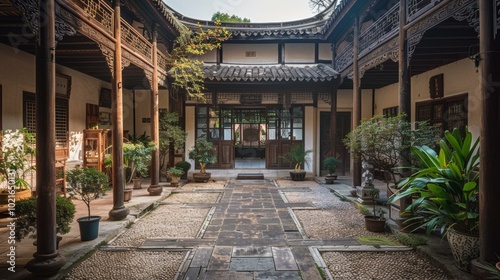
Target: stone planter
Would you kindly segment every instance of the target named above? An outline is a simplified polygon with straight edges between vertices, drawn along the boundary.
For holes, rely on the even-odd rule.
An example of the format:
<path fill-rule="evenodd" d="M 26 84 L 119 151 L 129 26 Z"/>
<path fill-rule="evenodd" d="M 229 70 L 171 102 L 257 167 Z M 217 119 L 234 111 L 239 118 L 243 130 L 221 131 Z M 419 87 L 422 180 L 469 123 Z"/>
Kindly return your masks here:
<path fill-rule="evenodd" d="M 479 257 L 479 237 L 458 232 L 452 229 L 448 229 L 447 238 L 456 264 L 459 269 L 470 272 L 471 268 L 471 261 L 474 259 Z"/>
<path fill-rule="evenodd" d="M 304 171 L 302 172 L 290 172 L 290 176 L 293 181 L 304 181 L 306 176 L 306 172 Z"/>
<path fill-rule="evenodd" d="M 193 173 L 193 178 L 195 181 L 196 182 L 202 182 L 206 183 L 211 177 L 211 173 L 205 172 L 207 173 Z"/>
<path fill-rule="evenodd" d="M 336 179 L 337 179 L 337 175 L 326 175 L 325 178 L 325 184 L 333 184 Z"/>

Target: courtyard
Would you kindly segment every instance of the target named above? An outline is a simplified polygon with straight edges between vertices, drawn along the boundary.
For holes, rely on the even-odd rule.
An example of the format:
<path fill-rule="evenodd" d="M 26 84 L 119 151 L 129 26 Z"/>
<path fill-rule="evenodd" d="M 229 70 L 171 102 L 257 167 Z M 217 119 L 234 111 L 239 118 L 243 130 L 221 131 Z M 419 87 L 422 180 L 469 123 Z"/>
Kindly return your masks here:
<path fill-rule="evenodd" d="M 67 264 L 54 279 L 472 279 L 468 274 L 457 269 L 454 265 L 447 243 L 436 237 L 422 237 L 428 244 L 412 248 L 404 245 L 394 224 L 384 233 L 369 232 L 365 228 L 363 216 L 351 200 L 356 199 L 350 195 L 350 177 L 342 176 L 333 184 L 326 185 L 321 177 L 300 182 L 285 179 L 269 180 L 215 180 L 205 183 L 183 182 L 180 187 L 174 188 L 165 182 L 163 197 L 152 197 L 143 189 L 134 191 L 132 200 L 125 205 L 132 210 L 126 221 L 106 221 L 112 199 L 110 194 L 96 201 L 93 212 L 103 216 L 100 227 L 100 235 L 96 240 L 83 242 L 79 240 L 78 225 L 73 223 L 71 232 L 64 236 L 58 251 L 67 258 Z M 36 249 L 31 239 L 24 239 L 18 247 L 18 269 L 29 260 Z M 30 274 L 23 270 L 16 273 L 17 279 L 30 279 Z M 80 201 L 76 201 L 78 218 L 85 209 Z M 385 182 L 377 181 L 376 185 L 384 196 Z"/>

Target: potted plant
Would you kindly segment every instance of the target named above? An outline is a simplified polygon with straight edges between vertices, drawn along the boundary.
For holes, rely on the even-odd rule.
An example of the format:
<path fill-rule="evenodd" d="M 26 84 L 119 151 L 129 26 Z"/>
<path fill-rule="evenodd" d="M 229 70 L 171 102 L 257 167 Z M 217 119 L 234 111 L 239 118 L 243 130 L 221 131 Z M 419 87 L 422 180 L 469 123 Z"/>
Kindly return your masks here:
<path fill-rule="evenodd" d="M 306 174 L 306 172 L 301 170 L 302 164 L 309 164 L 310 159 L 309 154 L 312 153 L 312 150 L 307 150 L 301 145 L 294 145 L 286 155 L 282 157 L 285 161 L 292 163 L 294 166 L 294 171 L 290 172 L 291 179 L 295 181 L 304 181 Z"/>
<path fill-rule="evenodd" d="M 175 167 L 171 167 L 167 172 L 170 177 L 171 177 L 171 185 L 173 186 L 177 186 L 178 183 L 180 178 L 184 172 L 184 171 Z"/>
<path fill-rule="evenodd" d="M 191 164 L 189 162 L 185 161 L 180 161 L 175 164 L 175 167 L 184 171 L 180 178 L 183 179 L 187 179 L 187 176 L 188 172 L 191 168 Z"/>
<path fill-rule="evenodd" d="M 151 154 L 156 148 L 154 142 L 150 142 L 146 145 L 139 141 L 140 142 L 132 143 L 133 142 L 123 144 L 123 151 L 124 163 L 127 168 L 130 172 L 126 179 L 126 182 L 129 183 L 134 179 L 134 189 L 141 189 L 142 180 L 148 173 L 151 161 Z"/>
<path fill-rule="evenodd" d="M 412 147 L 411 152 L 418 162 L 419 166 L 418 171 L 400 183 L 401 192 L 389 199 L 390 202 L 410 196 L 417 197 L 405 210 L 416 214 L 409 221 L 426 230 L 428 234 L 437 230 L 442 234 L 447 236 L 454 257 L 458 267 L 464 270 L 470 271 L 470 261 L 479 256 L 479 240 L 478 236 L 479 214 L 479 151 L 478 147 L 479 139 L 473 140 L 471 134 L 466 127 L 464 138 L 458 129 L 454 129 L 452 133 L 445 131 L 445 138 L 441 140 L 439 154 L 427 146 Z"/>
<path fill-rule="evenodd" d="M 89 168 L 85 167 L 77 167 L 68 171 L 67 170 L 66 179 L 71 189 L 69 193 L 71 198 L 81 200 L 86 204 L 88 212 L 88 216 L 77 219 L 80 229 L 81 241 L 88 241 L 97 238 L 99 230 L 99 222 L 101 218 L 100 216 L 91 216 L 90 202 L 103 196 L 110 189 L 109 180 L 106 174 L 97 170 L 96 168 L 92 167 Z"/>
<path fill-rule="evenodd" d="M 24 200 L 16 201 L 16 217 L 15 240 L 19 242 L 22 239 L 26 237 L 36 239 L 37 219 L 36 215 L 37 209 L 36 203 L 36 198 L 32 197 Z M 75 205 L 70 200 L 60 196 L 56 196 L 56 233 L 62 235 L 68 233 L 71 228 L 70 226 L 74 218 L 75 210 Z M 62 236 L 57 236 L 57 246 L 62 239 Z"/>
<path fill-rule="evenodd" d="M 213 144 L 205 139 L 201 138 L 196 140 L 195 145 L 188 153 L 189 158 L 198 162 L 200 166 L 200 173 L 193 173 L 193 177 L 196 182 L 206 182 L 211 178 L 211 173 L 206 173 L 206 164 L 213 164 L 217 162 L 217 157 L 214 152 L 213 148 Z"/>
<path fill-rule="evenodd" d="M 159 137 L 159 150 L 160 170 L 162 170 L 169 157 L 169 165 L 175 164 L 170 160 L 174 160 L 173 153 L 177 150 L 183 149 L 185 142 L 187 134 L 182 128 L 179 124 L 179 115 L 174 112 L 167 112 L 162 110 L 160 113 L 159 126 L 160 126 Z M 184 176 L 187 176 L 187 170 L 184 170 L 185 172 Z"/>
<path fill-rule="evenodd" d="M 372 205 L 372 210 L 371 215 L 365 216 L 365 225 L 367 230 L 373 232 L 381 232 L 385 231 L 385 228 L 386 220 L 384 216 L 384 211 L 382 210 L 377 211 L 375 201 Z M 376 188 L 372 188 L 372 189 L 365 190 L 366 194 L 374 201 L 379 195 L 380 190 Z"/>
<path fill-rule="evenodd" d="M 328 184 L 333 184 L 335 179 L 337 179 L 337 175 L 335 172 L 338 165 L 339 163 L 340 165 L 340 160 L 335 157 L 326 157 L 323 161 L 323 167 L 328 170 L 328 174 L 325 177 L 325 183 Z"/>
<path fill-rule="evenodd" d="M 31 190 L 30 185 L 28 182 L 29 176 L 33 176 L 36 168 L 34 163 L 35 157 L 35 134 L 29 133 L 24 129 L 14 131 L 10 130 L 3 131 L 0 136 L 1 149 L 0 158 L 0 182 L 2 185 L 0 193 L 0 204 L 7 204 L 10 196 L 15 195 L 15 200 L 17 201 L 31 197 Z"/>

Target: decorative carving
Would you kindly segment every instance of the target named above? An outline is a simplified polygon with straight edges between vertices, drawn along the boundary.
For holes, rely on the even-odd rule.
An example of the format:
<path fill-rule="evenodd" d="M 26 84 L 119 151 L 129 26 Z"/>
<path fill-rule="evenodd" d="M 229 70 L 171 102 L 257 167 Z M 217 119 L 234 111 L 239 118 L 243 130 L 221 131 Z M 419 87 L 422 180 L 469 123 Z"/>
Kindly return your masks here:
<path fill-rule="evenodd" d="M 407 40 L 408 49 L 407 50 L 407 66 L 409 66 L 411 59 L 412 56 L 416 48 L 416 45 L 419 43 L 423 36 L 423 33 L 420 33 L 408 39 Z"/>
<path fill-rule="evenodd" d="M 146 77 L 149 83 L 151 89 L 152 87 L 153 89 L 153 72 L 151 71 L 144 70 L 145 77 Z"/>
<path fill-rule="evenodd" d="M 167 86 L 167 76 L 166 72 L 160 71 L 159 70 L 157 76 L 159 85 L 163 86 Z"/>
<path fill-rule="evenodd" d="M 36 38 L 38 41 L 38 33 L 39 27 L 38 16 L 39 12 L 38 1 L 34 0 L 27 0 L 23 1 L 19 0 L 13 0 L 13 4 L 21 11 L 25 19 Z M 55 40 L 61 41 L 65 35 L 71 36 L 76 34 L 76 30 L 72 26 L 68 24 L 59 16 L 61 8 L 56 2 L 55 9 L 56 13 L 55 22 Z"/>
<path fill-rule="evenodd" d="M 468 6 L 464 9 L 454 14 L 453 16 L 455 20 L 460 21 L 467 20 L 469 24 L 469 26 L 473 27 L 478 34 L 479 32 L 479 7 L 478 2 L 474 1 L 475 2 Z M 497 18 L 496 23 L 497 21 L 497 26 L 498 28 L 498 12 L 497 12 L 493 14 Z M 498 10 L 500 2 L 500 1 L 496 0 L 496 6 Z"/>
<path fill-rule="evenodd" d="M 398 33 L 399 27 L 399 3 L 397 3 L 383 15 L 378 19 L 366 30 L 360 35 L 359 40 L 359 55 L 360 57 L 367 53 L 378 46 L 381 43 Z"/>
<path fill-rule="evenodd" d="M 371 52 L 365 55 L 359 59 L 360 71 L 364 72 L 390 59 L 396 62 L 398 59 L 398 55 L 399 37 L 395 35 L 395 37 L 386 42 L 375 49 Z"/>
<path fill-rule="evenodd" d="M 101 44 L 98 44 L 102 54 L 104 55 L 112 76 L 113 78 L 114 74 L 114 50 L 109 48 L 108 47 Z M 122 65 L 121 70 L 122 70 L 126 67 L 130 66 L 131 61 L 123 57 L 122 58 Z"/>
<path fill-rule="evenodd" d="M 350 65 L 352 64 L 353 60 L 353 43 L 350 43 L 335 59 L 335 61 L 336 71 L 340 72 L 342 71 Z"/>
<path fill-rule="evenodd" d="M 407 0 L 407 22 L 411 22 L 412 21 L 444 0 Z"/>
<path fill-rule="evenodd" d="M 321 93 L 320 92 L 319 97 L 321 100 L 329 105 L 331 104 L 331 94 L 327 93 Z"/>
<path fill-rule="evenodd" d="M 71 0 L 72 3 L 93 21 L 99 25 L 110 34 L 113 34 L 112 26 L 113 26 L 114 11 L 112 7 L 111 7 L 103 0 Z"/>

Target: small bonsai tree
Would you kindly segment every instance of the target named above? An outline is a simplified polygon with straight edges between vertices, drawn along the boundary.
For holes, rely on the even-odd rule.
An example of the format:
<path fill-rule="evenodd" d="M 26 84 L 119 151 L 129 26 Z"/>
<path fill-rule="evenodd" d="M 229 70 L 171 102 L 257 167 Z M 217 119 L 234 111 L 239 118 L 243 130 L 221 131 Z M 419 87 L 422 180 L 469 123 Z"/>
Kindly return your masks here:
<path fill-rule="evenodd" d="M 301 145 L 294 145 L 286 155 L 282 157 L 286 162 L 291 162 L 294 166 L 294 172 L 299 173 L 301 172 L 301 167 L 304 163 L 308 165 L 310 160 L 309 154 L 312 153 L 312 150 L 307 150 Z"/>
<path fill-rule="evenodd" d="M 15 240 L 18 241 L 26 237 L 36 239 L 37 218 L 36 216 L 37 210 L 36 203 L 36 198 L 33 197 L 28 199 L 22 200 L 16 202 L 16 217 Z M 56 196 L 56 230 L 57 234 L 65 234 L 69 232 L 71 228 L 70 226 L 74 218 L 75 212 L 75 205 L 70 200 L 60 196 Z"/>
<path fill-rule="evenodd" d="M 179 177 L 183 175 L 184 173 L 185 172 L 181 169 L 175 167 L 171 167 L 173 168 L 168 169 L 167 173 L 171 176 L 174 177 Z"/>
<path fill-rule="evenodd" d="M 206 173 L 206 164 L 213 164 L 217 162 L 217 157 L 213 150 L 213 143 L 210 142 L 203 138 L 201 138 L 196 140 L 195 145 L 188 153 L 189 158 L 196 161 L 200 164 L 200 173 Z"/>
<path fill-rule="evenodd" d="M 148 172 L 151 161 L 151 154 L 156 148 L 154 142 L 149 142 L 148 145 L 144 145 L 141 141 L 136 143 L 123 143 L 123 149 L 124 163 L 130 170 L 130 177 L 127 178 L 127 183 L 131 182 L 132 179 L 138 177 L 144 177 Z"/>
<path fill-rule="evenodd" d="M 77 167 L 68 171 L 67 172 L 66 177 L 67 183 L 71 186 L 71 191 L 69 192 L 71 199 L 77 199 L 81 200 L 86 204 L 88 211 L 88 216 L 90 219 L 91 213 L 90 202 L 103 196 L 110 188 L 108 178 L 106 174 L 97 170 L 96 168 L 92 167 L 89 168 L 85 167 Z"/>
<path fill-rule="evenodd" d="M 373 199 L 372 209 L 372 213 L 371 213 L 373 218 L 381 220 L 384 219 L 384 211 L 380 210 L 379 210 L 377 214 L 376 205 L 375 199 L 378 198 L 380 191 L 380 190 L 376 188 L 371 188 L 373 189 L 367 189 L 366 191 L 366 195 Z"/>
<path fill-rule="evenodd" d="M 161 170 L 165 164 L 166 159 L 168 154 L 175 152 L 172 150 L 182 149 L 184 146 L 187 134 L 179 125 L 179 115 L 176 113 L 164 112 L 160 112 L 160 118 L 159 147 L 160 169 Z"/>
<path fill-rule="evenodd" d="M 328 170 L 328 175 L 333 176 L 335 173 L 337 167 L 340 162 L 340 160 L 334 157 L 326 157 L 323 161 L 323 167 Z"/>
<path fill-rule="evenodd" d="M 191 164 L 189 162 L 185 161 L 180 161 L 175 164 L 175 167 L 184 171 L 184 173 L 182 177 L 187 176 L 187 174 L 191 167 Z"/>
<path fill-rule="evenodd" d="M 411 146 L 419 146 L 424 145 L 433 146 L 439 142 L 438 131 L 434 128 L 425 122 L 414 122 L 415 129 L 412 129 L 412 123 L 406 120 L 406 114 L 400 114 L 394 117 L 375 116 L 370 119 L 366 119 L 346 136 L 344 143 L 349 149 L 351 153 L 356 155 L 361 156 L 362 160 L 370 162 L 375 168 L 381 171 L 389 171 L 394 178 L 394 168 L 401 164 L 408 164 L 413 162 L 409 151 Z"/>

